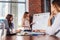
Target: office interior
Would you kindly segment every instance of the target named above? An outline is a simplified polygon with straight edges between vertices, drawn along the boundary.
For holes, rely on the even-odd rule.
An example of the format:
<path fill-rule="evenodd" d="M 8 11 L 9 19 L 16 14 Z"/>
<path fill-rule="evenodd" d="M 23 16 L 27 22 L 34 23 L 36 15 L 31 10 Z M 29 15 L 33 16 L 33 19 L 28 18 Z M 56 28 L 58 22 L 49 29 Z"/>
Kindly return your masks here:
<path fill-rule="evenodd" d="M 5 21 L 7 14 L 12 14 L 13 15 L 13 21 L 12 21 L 14 23 L 14 30 L 13 30 L 13 33 L 9 35 L 6 35 L 7 34 L 6 29 L 4 28 L 4 31 L 2 31 L 2 29 L 0 28 L 0 38 L 1 40 L 60 40 L 60 33 L 58 35 L 49 35 L 45 33 L 43 31 L 47 30 L 48 29 L 48 26 L 47 25 L 48 25 L 48 20 L 47 20 L 49 17 L 51 13 L 51 4 L 53 0 L 0 0 L 0 21 L 1 19 L 4 19 Z M 37 23 L 36 24 L 34 23 L 33 25 L 30 25 L 31 31 L 22 32 L 24 31 L 24 27 L 22 27 L 22 18 L 23 18 L 25 12 L 28 12 L 30 14 L 30 18 L 29 18 L 30 20 L 29 21 L 31 23 L 31 22 L 39 22 Z M 36 33 L 35 30 L 39 30 Z M 42 32 L 39 31 L 41 28 Z M 41 20 L 39 19 L 41 17 Z M 44 18 L 45 16 L 46 18 Z M 34 30 L 34 28 L 36 29 Z M 44 22 L 42 23 L 42 22 Z M 44 19 L 43 18 L 44 18 Z M 46 19 L 46 20 L 45 19 Z M 45 21 L 44 20 L 45 20 Z M 6 22 L 6 21 L 5 22 Z M 40 22 L 41 22 L 41 23 Z M 7 24 L 6 24 L 7 25 Z M 46 27 L 45 27 L 46 26 Z M 3 33 L 2 33 L 3 32 Z"/>

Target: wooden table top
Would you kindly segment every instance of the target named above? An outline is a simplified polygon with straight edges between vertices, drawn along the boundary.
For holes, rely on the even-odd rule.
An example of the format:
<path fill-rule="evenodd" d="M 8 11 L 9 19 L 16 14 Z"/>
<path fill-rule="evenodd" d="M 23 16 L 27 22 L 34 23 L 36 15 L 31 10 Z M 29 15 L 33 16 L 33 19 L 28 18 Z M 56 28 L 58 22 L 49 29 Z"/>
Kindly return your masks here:
<path fill-rule="evenodd" d="M 12 36 L 7 36 L 2 40 L 60 40 L 60 38 L 59 38 L 55 36 L 44 35 L 34 36 L 19 36 L 16 35 Z"/>

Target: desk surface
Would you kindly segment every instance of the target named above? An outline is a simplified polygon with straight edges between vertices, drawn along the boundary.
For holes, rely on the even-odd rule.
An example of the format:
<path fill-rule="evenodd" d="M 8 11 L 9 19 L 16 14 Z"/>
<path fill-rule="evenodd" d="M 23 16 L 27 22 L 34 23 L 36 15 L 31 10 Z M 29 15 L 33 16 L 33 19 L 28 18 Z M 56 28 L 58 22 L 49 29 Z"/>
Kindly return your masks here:
<path fill-rule="evenodd" d="M 60 38 L 59 38 L 55 36 L 44 35 L 34 36 L 19 36 L 13 35 L 15 36 L 6 36 L 4 40 L 60 40 Z"/>

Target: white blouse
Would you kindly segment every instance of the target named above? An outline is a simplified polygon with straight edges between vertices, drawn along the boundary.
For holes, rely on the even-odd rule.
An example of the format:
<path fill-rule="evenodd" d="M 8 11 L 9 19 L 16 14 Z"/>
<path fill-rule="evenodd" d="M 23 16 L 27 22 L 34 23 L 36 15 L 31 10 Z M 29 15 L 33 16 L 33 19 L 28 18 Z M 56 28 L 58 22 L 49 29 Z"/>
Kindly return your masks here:
<path fill-rule="evenodd" d="M 29 20 L 25 19 L 24 20 L 23 19 L 25 28 L 23 28 L 29 30 L 30 29 L 30 25 Z"/>
<path fill-rule="evenodd" d="M 60 29 L 60 13 L 58 13 L 55 17 L 54 24 L 53 22 L 52 26 L 47 28 L 46 31 L 47 34 L 52 35 L 56 32 L 58 32 L 56 31 Z"/>

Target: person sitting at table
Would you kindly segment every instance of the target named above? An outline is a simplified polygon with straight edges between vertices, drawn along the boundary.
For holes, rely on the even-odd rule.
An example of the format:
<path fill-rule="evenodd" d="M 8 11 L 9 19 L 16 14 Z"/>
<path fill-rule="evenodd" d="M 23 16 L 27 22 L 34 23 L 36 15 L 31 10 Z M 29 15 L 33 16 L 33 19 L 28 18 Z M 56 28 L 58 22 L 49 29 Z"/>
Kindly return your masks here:
<path fill-rule="evenodd" d="M 12 21 L 13 21 L 13 15 L 12 14 L 8 14 L 6 17 L 7 21 L 8 21 L 8 25 L 9 27 L 7 29 L 7 35 L 11 35 L 10 34 L 13 30 L 14 29 L 14 25 Z"/>
<path fill-rule="evenodd" d="M 54 18 L 54 13 L 51 13 L 51 14 L 48 20 L 48 26 L 51 26 L 54 22 L 55 16 Z"/>
<path fill-rule="evenodd" d="M 25 12 L 22 19 L 22 27 L 24 27 L 24 30 L 27 31 L 31 31 L 31 29 L 30 25 L 31 25 L 35 24 L 33 23 L 34 22 L 30 23 L 30 16 L 29 12 Z"/>
<path fill-rule="evenodd" d="M 43 32 L 50 35 L 56 35 L 60 30 L 60 0 L 53 0 L 52 4 L 51 5 L 51 14 L 48 21 L 48 25 L 49 27 L 48 26 L 46 30 L 36 30 L 42 32 Z M 53 18 L 53 23 L 51 23 L 51 22 Z"/>
<path fill-rule="evenodd" d="M 44 32 L 47 34 L 52 35 L 56 35 L 57 30 L 59 33 L 60 27 L 60 0 L 53 0 L 52 4 L 51 5 L 51 15 L 49 19 L 49 22 L 47 23 L 50 23 L 49 25 L 50 27 L 47 28 Z M 51 24 L 51 23 L 50 24 L 51 20 L 54 16 L 55 17 L 54 21 L 52 25 Z"/>
<path fill-rule="evenodd" d="M 24 30 L 30 30 L 31 29 L 30 26 L 30 21 L 29 23 L 30 19 L 29 18 L 30 16 L 28 12 L 25 12 L 23 16 L 22 23 L 22 27 L 24 27 Z"/>

